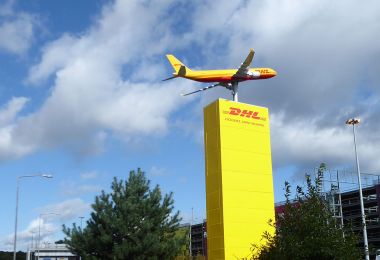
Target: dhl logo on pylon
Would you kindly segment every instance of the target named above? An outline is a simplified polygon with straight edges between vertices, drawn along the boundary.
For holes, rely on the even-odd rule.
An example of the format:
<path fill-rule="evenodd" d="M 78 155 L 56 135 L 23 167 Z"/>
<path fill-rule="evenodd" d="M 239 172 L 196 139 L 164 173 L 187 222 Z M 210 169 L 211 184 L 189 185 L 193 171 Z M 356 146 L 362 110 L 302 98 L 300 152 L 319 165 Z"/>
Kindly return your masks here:
<path fill-rule="evenodd" d="M 266 121 L 266 118 L 262 117 L 259 116 L 259 112 L 255 111 L 247 110 L 243 110 L 239 108 L 231 107 L 230 106 L 230 110 L 225 112 L 227 114 L 231 115 L 244 117 L 249 118 L 253 118 L 253 119 Z"/>

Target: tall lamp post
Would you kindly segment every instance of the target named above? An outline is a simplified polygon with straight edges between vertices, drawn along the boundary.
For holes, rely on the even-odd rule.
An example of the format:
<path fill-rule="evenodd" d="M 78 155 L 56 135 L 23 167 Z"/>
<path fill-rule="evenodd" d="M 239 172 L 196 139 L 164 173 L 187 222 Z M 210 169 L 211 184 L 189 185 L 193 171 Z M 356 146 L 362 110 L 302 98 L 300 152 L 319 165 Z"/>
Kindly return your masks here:
<path fill-rule="evenodd" d="M 80 218 L 80 229 L 82 234 L 83 234 L 82 223 L 84 217 L 82 216 L 78 217 Z M 82 260 L 81 256 L 80 255 L 79 259 Z"/>
<path fill-rule="evenodd" d="M 78 217 L 80 218 L 80 227 L 82 231 L 82 222 L 84 217 L 82 216 Z"/>
<path fill-rule="evenodd" d="M 42 216 L 47 215 L 62 215 L 58 213 L 54 213 L 52 212 L 50 213 L 43 213 L 39 214 L 39 221 L 38 238 L 37 250 L 38 254 L 37 259 L 39 260 L 40 258 L 40 244 L 41 228 L 41 220 Z"/>
<path fill-rule="evenodd" d="M 359 161 L 357 151 L 356 140 L 355 125 L 359 124 L 360 123 L 360 119 L 356 118 L 351 118 L 346 121 L 347 126 L 348 125 L 352 125 L 353 133 L 354 144 L 356 161 L 358 179 L 359 189 L 360 204 L 361 210 L 361 214 L 363 233 L 364 244 L 365 256 L 365 260 L 369 260 L 369 250 L 367 234 L 366 224 L 364 208 L 364 204 L 362 191 L 361 178 Z"/>
<path fill-rule="evenodd" d="M 34 175 L 27 175 L 19 176 L 17 179 L 16 199 L 16 205 L 15 222 L 14 239 L 13 248 L 14 246 L 13 260 L 16 260 L 16 252 L 17 238 L 17 234 L 18 216 L 18 211 L 19 193 L 20 180 L 23 178 L 40 177 L 47 178 L 51 178 L 54 176 L 47 174 L 36 174 Z"/>

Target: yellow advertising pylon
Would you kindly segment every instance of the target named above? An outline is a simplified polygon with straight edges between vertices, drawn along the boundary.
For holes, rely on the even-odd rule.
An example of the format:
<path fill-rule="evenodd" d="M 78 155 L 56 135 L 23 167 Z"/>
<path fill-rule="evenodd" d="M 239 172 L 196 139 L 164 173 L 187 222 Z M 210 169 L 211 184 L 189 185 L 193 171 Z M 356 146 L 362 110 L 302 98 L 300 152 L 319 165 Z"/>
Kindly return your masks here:
<path fill-rule="evenodd" d="M 261 239 L 264 231 L 274 232 L 268 224 L 268 219 L 274 219 L 274 200 L 271 155 L 269 118 L 268 109 L 261 107 L 220 99 L 204 108 L 205 151 L 206 157 L 206 192 L 208 260 L 227 259 L 225 260 L 247 258 L 251 256 L 251 245 L 263 243 Z"/>

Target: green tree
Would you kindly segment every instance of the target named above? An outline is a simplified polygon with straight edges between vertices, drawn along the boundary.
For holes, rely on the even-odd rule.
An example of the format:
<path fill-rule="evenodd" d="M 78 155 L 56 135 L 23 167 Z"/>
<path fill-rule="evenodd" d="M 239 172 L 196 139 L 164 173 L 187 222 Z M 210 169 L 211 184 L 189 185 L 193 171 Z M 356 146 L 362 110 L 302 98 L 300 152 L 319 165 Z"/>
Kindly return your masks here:
<path fill-rule="evenodd" d="M 322 183 L 321 179 L 323 173 L 326 169 L 326 164 L 321 164 L 313 184 L 310 174 L 306 176 L 307 188 L 305 192 L 301 187 L 297 186 L 295 199 L 291 201 L 291 186 L 287 181 L 285 184 L 285 192 L 286 202 L 283 214 L 277 216 L 275 224 L 271 220 L 270 225 L 275 226 L 276 230 L 274 236 L 265 231 L 263 238 L 266 243 L 260 246 L 253 245 L 253 255 L 252 259 L 257 259 L 264 260 L 269 259 L 294 260 L 303 259 L 307 260 L 328 259 L 356 260 L 361 258 L 361 251 L 357 248 L 358 240 L 350 229 L 343 230 L 337 223 L 331 212 L 327 203 L 321 196 L 320 191 Z"/>
<path fill-rule="evenodd" d="M 82 259 L 132 259 L 137 260 L 142 259 L 146 260 L 165 259 L 174 259 L 181 249 L 185 240 L 185 236 L 178 236 L 179 220 L 180 222 L 179 212 L 172 213 L 174 208 L 173 193 L 166 194 L 163 198 L 159 186 L 151 190 L 150 183 L 146 178 L 144 173 L 139 168 L 137 172 L 131 171 L 127 181 L 122 181 L 114 178 L 111 186 L 112 190 L 109 194 L 102 191 L 100 195 L 95 197 L 95 201 L 92 205 L 93 211 L 83 230 L 74 223 L 71 229 L 63 225 L 63 231 L 66 235 L 65 242 L 71 250 L 82 257 Z"/>
<path fill-rule="evenodd" d="M 13 258 L 13 252 L 0 251 L 0 260 L 12 260 Z M 21 251 L 18 251 L 16 254 L 16 260 L 25 260 L 26 258 L 26 253 Z"/>
<path fill-rule="evenodd" d="M 182 257 L 189 256 L 190 254 L 190 248 L 189 250 L 190 242 L 190 237 L 189 226 L 186 225 L 181 227 L 177 230 L 176 235 L 177 236 L 182 238 L 185 237 L 185 240 L 181 248 L 180 253 L 179 253 L 177 258 L 176 259 L 177 260 L 182 259 L 178 257 Z M 183 259 L 185 259 L 184 257 Z"/>

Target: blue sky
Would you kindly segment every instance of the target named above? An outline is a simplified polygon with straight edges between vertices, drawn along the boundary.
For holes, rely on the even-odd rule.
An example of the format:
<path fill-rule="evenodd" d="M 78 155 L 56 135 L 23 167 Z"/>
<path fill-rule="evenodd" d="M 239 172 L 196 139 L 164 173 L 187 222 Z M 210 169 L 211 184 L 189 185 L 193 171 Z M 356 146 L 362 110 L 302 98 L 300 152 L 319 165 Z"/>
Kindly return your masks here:
<path fill-rule="evenodd" d="M 215 88 L 199 95 L 180 97 L 180 93 L 197 89 L 206 85 L 180 79 L 164 82 L 160 80 L 171 75 L 171 68 L 165 58 L 165 53 L 173 53 L 191 68 L 237 68 L 252 47 L 256 50 L 253 66 L 272 67 L 277 70 L 278 76 L 270 80 L 241 84 L 240 101 L 269 107 L 271 112 L 271 134 L 276 201 L 281 200 L 284 179 L 297 183 L 302 182 L 302 174 L 325 162 L 332 168 L 351 168 L 353 164 L 352 133 L 344 124 L 347 117 L 360 116 L 363 121 L 358 132 L 359 150 L 363 171 L 375 173 L 380 169 L 379 117 L 380 47 L 380 5 L 374 0 L 360 6 L 354 1 L 335 2 L 327 1 L 220 1 L 108 1 L 104 0 L 60 1 L 23 1 L 1 0 L 0 5 L 0 188 L 3 210 L 0 219 L 0 250 L 12 250 L 16 184 L 17 176 L 48 172 L 54 175 L 53 179 L 34 178 L 21 180 L 19 227 L 19 248 L 24 249 L 30 244 L 38 229 L 38 214 L 57 211 L 60 215 L 45 216 L 41 227 L 43 240 L 47 242 L 62 238 L 61 224 L 80 223 L 79 216 L 88 217 L 90 204 L 101 189 L 108 190 L 113 177 L 126 178 L 130 170 L 141 167 L 154 184 L 159 184 L 164 192 L 173 191 L 177 209 L 181 211 L 184 221 L 189 221 L 193 207 L 196 222 L 205 218 L 203 132 L 202 107 L 219 97 L 230 98 L 227 90 Z"/>

